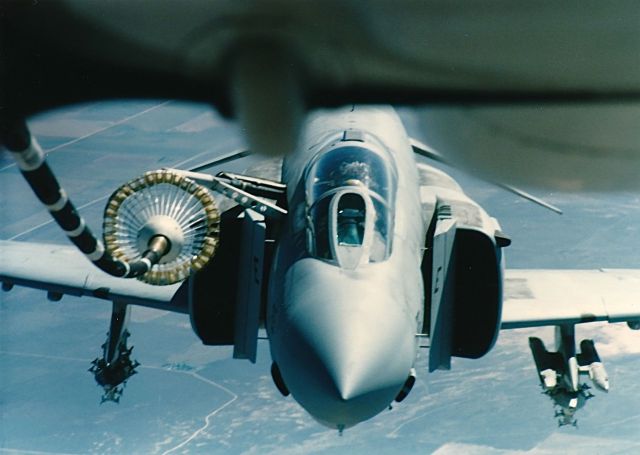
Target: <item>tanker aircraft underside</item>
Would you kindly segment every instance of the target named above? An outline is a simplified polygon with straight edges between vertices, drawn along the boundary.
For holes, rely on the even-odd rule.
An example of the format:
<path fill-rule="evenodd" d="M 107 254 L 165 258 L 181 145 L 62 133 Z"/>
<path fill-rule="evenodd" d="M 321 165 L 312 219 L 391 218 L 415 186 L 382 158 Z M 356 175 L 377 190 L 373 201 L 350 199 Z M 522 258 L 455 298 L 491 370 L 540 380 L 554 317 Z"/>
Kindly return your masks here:
<path fill-rule="evenodd" d="M 574 325 L 594 321 L 627 322 L 632 329 L 640 329 L 640 307 L 632 297 L 640 293 L 640 272 L 633 270 L 561 271 L 545 270 L 504 270 L 504 249 L 511 243 L 498 224 L 444 172 L 416 160 L 419 155 L 438 159 L 438 153 L 409 138 L 393 109 L 385 107 L 351 107 L 309 114 L 297 149 L 285 156 L 279 175 L 250 176 L 221 172 L 214 175 L 204 172 L 248 155 L 246 151 L 235 152 L 193 169 L 160 169 L 125 183 L 113 193 L 105 209 L 102 242 L 93 236 L 50 170 L 35 139 L 23 125 L 6 141 L 28 182 L 76 247 L 0 241 L 0 278 L 6 291 L 15 285 L 44 289 L 53 301 L 65 294 L 95 297 L 113 302 L 111 325 L 101 354 L 90 366 L 107 400 L 119 400 L 123 385 L 136 371 L 126 325 L 132 304 L 188 314 L 195 333 L 205 345 L 233 345 L 235 357 L 255 361 L 259 327 L 266 327 L 273 361 L 271 372 L 276 387 L 285 396 L 290 394 L 315 420 L 340 431 L 366 420 L 407 396 L 415 382 L 417 354 L 428 338 L 428 371 L 450 369 L 452 357 L 479 358 L 490 352 L 501 329 L 557 325 L 557 352 L 549 353 L 540 339 L 531 337 L 530 344 L 544 390 L 561 406 L 562 423 L 572 423 L 574 411 L 589 397 L 578 377 L 586 372 L 598 389 L 609 390 L 608 378 L 592 340 L 584 340 L 576 354 Z M 222 202 L 228 207 L 221 211 L 216 207 Z"/>

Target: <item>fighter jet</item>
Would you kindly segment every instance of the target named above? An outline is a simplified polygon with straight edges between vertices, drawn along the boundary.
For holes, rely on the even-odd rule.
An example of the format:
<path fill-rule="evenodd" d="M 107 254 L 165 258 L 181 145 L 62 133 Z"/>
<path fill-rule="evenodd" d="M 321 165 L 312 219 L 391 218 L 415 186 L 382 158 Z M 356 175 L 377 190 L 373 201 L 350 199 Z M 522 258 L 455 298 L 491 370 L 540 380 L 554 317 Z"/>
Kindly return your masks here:
<path fill-rule="evenodd" d="M 504 249 L 511 242 L 498 223 L 464 193 L 457 183 L 442 171 L 417 160 L 430 152 L 410 138 L 392 107 L 351 107 L 316 112 L 307 118 L 300 145 L 283 160 L 279 179 L 227 173 L 210 174 L 203 171 L 247 155 L 236 151 L 192 170 L 164 169 L 149 172 L 118 187 L 105 206 L 102 240 L 96 238 L 74 208 L 70 196 L 60 187 L 37 142 L 25 127 L 13 143 L 13 153 L 27 181 L 79 251 L 61 246 L 1 241 L 0 246 L 0 279 L 7 290 L 16 284 L 44 289 L 51 293 L 93 296 L 113 302 L 111 325 L 102 358 L 94 362 L 96 379 L 108 392 L 134 374 L 136 364 L 129 359 L 127 315 L 133 304 L 188 314 L 195 332 L 205 345 L 234 345 L 234 357 L 255 361 L 259 326 L 266 327 L 273 363 L 270 373 L 280 393 L 291 396 L 320 423 L 341 431 L 372 417 L 409 394 L 417 373 L 416 360 L 423 338 L 429 337 L 429 371 L 450 369 L 452 357 L 479 358 L 491 350 L 501 328 L 587 322 L 595 320 L 628 321 L 637 328 L 640 312 L 634 300 L 619 298 L 640 290 L 640 272 L 513 271 L 504 278 Z M 555 278 L 583 290 L 586 295 L 549 295 L 542 283 L 552 283 Z M 607 307 L 607 279 L 616 283 L 613 305 Z M 215 199 L 229 200 L 231 207 L 219 214 Z M 592 354 L 590 365 L 598 364 Z"/>

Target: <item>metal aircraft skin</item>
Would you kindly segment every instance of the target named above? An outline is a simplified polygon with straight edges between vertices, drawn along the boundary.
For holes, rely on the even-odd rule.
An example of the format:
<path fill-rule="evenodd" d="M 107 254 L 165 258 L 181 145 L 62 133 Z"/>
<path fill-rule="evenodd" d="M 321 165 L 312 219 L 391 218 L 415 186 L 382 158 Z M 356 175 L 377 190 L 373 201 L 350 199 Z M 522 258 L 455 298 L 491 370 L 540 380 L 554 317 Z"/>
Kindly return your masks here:
<path fill-rule="evenodd" d="M 135 98 L 183 99 L 213 104 L 222 114 L 239 120 L 252 151 L 274 155 L 292 152 L 308 110 L 360 103 L 369 103 L 419 106 L 431 146 L 444 151 L 450 160 L 469 171 L 508 184 L 530 184 L 568 191 L 638 189 L 637 169 L 640 164 L 639 136 L 640 62 L 638 55 L 640 9 L 634 0 L 568 2 L 404 0 L 384 1 L 335 0 L 318 2 L 275 0 L 248 1 L 158 0 L 154 2 L 59 0 L 48 2 L 4 1 L 0 25 L 4 47 L 0 60 L 3 83 L 0 87 L 0 133 L 14 121 L 61 105 L 104 99 Z M 57 68 L 44 76 L 43 68 Z"/>
<path fill-rule="evenodd" d="M 298 402 L 318 420 L 334 428 L 347 428 L 371 417 L 388 407 L 407 380 L 415 361 L 422 324 L 424 294 L 420 267 L 427 226 L 421 207 L 418 172 L 413 152 L 403 125 L 390 108 L 346 108 L 333 113 L 322 113 L 311 116 L 299 147 L 283 161 L 282 179 L 287 185 L 290 216 L 281 234 L 271 276 L 267 327 L 273 359 L 279 367 L 286 385 Z M 342 227 L 348 210 L 359 211 L 358 226 Z"/>
<path fill-rule="evenodd" d="M 207 345 L 234 345 L 234 357 L 255 360 L 259 321 L 266 325 L 273 360 L 272 375 L 277 388 L 286 396 L 290 393 L 310 415 L 323 424 L 340 431 L 364 421 L 406 397 L 416 379 L 414 367 L 422 339 L 429 337 L 429 371 L 451 368 L 451 357 L 479 358 L 491 350 L 501 329 L 554 325 L 564 327 L 591 321 L 628 322 L 630 328 L 640 329 L 640 308 L 633 297 L 640 289 L 639 271 L 505 271 L 502 251 L 510 242 L 495 219 L 469 198 L 448 174 L 417 161 L 421 145 L 409 138 L 397 114 L 389 107 L 348 107 L 309 114 L 297 149 L 283 158 L 281 183 L 232 174 L 183 173 L 237 204 L 225 213 L 233 218 L 238 243 L 233 243 L 234 232 L 221 224 L 220 250 L 208 267 L 219 267 L 210 275 L 206 267 L 169 286 L 157 286 L 111 276 L 91 266 L 81 252 L 62 246 L 0 241 L 0 278 L 6 291 L 16 284 L 47 290 L 52 301 L 66 294 L 91 296 L 113 301 L 112 323 L 102 357 L 90 364 L 98 382 L 105 390 L 105 399 L 120 400 L 120 385 L 135 373 L 137 363 L 130 359 L 127 324 L 129 307 L 138 305 L 189 314 L 194 331 Z M 198 276 L 213 288 L 217 293 L 199 291 Z M 583 291 L 572 296 L 553 291 L 569 287 Z M 271 240 L 276 246 L 270 264 L 265 250 Z M 601 364 L 591 344 L 589 366 Z M 166 170 L 146 175 L 181 177 Z M 175 236 L 160 224 L 157 235 Z M 566 371 L 558 367 L 555 373 L 561 378 Z M 201 195 L 208 192 L 199 186 L 194 192 Z M 60 204 L 48 204 L 53 214 Z M 73 230 L 66 233 L 72 239 L 79 234 Z M 232 273 L 216 278 L 226 268 Z M 576 346 L 564 343 L 567 350 Z"/>
<path fill-rule="evenodd" d="M 0 20 L 0 34 L 5 45 L 0 60 L 0 140 L 6 145 L 13 140 L 14 128 L 30 115 L 70 103 L 113 98 L 154 98 L 194 100 L 213 104 L 220 112 L 239 121 L 253 152 L 286 156 L 283 171 L 288 212 L 267 203 L 255 202 L 268 214 L 285 219 L 276 231 L 278 248 L 270 271 L 267 322 L 272 348 L 274 380 L 282 392 L 290 392 L 315 418 L 332 427 L 344 428 L 370 417 L 410 390 L 418 340 L 430 335 L 429 369 L 448 369 L 452 356 L 478 358 L 490 350 L 500 329 L 546 325 L 565 327 L 592 320 L 629 321 L 632 328 L 639 328 L 640 308 L 618 292 L 583 318 L 591 295 L 608 295 L 611 289 L 594 285 L 592 273 L 572 271 L 573 284 L 590 290 L 589 295 L 567 302 L 566 296 L 548 296 L 537 271 L 512 273 L 528 290 L 503 299 L 502 248 L 509 243 L 497 224 L 446 175 L 416 163 L 411 150 L 418 151 L 391 110 L 378 108 L 305 116 L 314 109 L 362 103 L 391 103 L 423 106 L 420 114 L 432 146 L 457 165 L 501 183 L 530 184 L 565 190 L 638 188 L 640 69 L 638 54 L 640 7 L 632 0 L 609 3 L 508 2 L 376 1 L 337 0 L 325 3 L 272 0 L 257 2 L 160 0 L 151 5 L 144 2 L 63 0 L 52 2 L 5 2 Z M 128 306 L 138 304 L 190 314 L 195 331 L 206 344 L 234 344 L 238 357 L 254 358 L 256 319 L 246 326 L 244 344 L 204 317 L 188 291 L 196 279 L 158 289 L 92 271 L 79 253 L 62 247 L 1 242 L 0 275 L 6 288 L 18 283 L 47 290 L 53 300 L 68 292 L 114 301 L 112 325 L 103 356 L 92 364 L 108 393 L 119 397 L 114 377 L 127 378 L 136 371 L 126 343 Z M 312 168 L 316 151 L 354 143 L 379 157 L 391 183 L 387 195 L 347 182 L 316 206 Z M 637 273 L 601 271 L 594 282 L 614 283 L 628 295 L 638 295 Z M 332 241 L 319 245 L 313 215 L 326 208 L 326 232 L 332 232 Z M 567 367 L 555 372 L 575 386 L 575 358 L 567 355 Z M 215 180 L 216 190 L 238 195 L 229 179 Z M 246 209 L 244 222 L 259 228 L 261 221 Z M 262 261 L 265 252 L 255 247 L 245 259 Z M 351 232 L 340 246 L 341 221 L 350 225 Z M 373 213 L 389 215 L 385 232 Z M 364 207 L 364 230 L 353 226 Z M 119 374 L 103 374 L 114 365 L 122 365 Z M 566 273 L 552 271 L 543 276 L 554 280 Z M 244 327 L 242 322 L 221 319 L 232 327 Z"/>

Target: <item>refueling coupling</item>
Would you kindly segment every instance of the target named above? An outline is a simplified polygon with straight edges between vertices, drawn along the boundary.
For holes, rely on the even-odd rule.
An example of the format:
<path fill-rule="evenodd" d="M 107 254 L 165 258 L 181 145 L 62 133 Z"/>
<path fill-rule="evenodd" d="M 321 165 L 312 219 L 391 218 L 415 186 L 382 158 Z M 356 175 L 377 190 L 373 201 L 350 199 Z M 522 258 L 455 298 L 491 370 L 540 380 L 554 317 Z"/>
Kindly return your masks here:
<path fill-rule="evenodd" d="M 198 270 L 212 257 L 216 250 L 219 220 L 217 208 L 207 190 L 189 179 L 167 171 L 152 171 L 122 186 L 111 197 L 105 209 L 104 232 L 104 244 L 95 237 L 60 185 L 46 161 L 44 152 L 36 140 L 30 133 L 24 120 L 3 122 L 1 140 L 14 157 L 20 170 L 30 187 L 71 241 L 82 253 L 100 269 L 113 276 L 127 278 L 138 278 L 149 283 L 158 285 L 171 284 L 186 278 L 191 270 Z"/>
<path fill-rule="evenodd" d="M 146 270 L 144 273 L 148 272 L 149 270 L 161 260 L 163 256 L 167 254 L 170 250 L 170 243 L 166 236 L 160 235 L 155 235 L 150 241 L 147 250 L 142 254 L 142 258 L 138 262 L 138 264 L 146 266 Z"/>

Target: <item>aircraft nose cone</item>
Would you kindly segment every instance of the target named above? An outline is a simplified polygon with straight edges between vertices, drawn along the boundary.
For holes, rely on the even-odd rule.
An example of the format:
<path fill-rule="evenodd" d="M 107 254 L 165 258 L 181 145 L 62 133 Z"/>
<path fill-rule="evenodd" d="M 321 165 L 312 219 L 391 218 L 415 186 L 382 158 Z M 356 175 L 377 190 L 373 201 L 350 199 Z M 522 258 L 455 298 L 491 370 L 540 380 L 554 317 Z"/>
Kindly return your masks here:
<path fill-rule="evenodd" d="M 328 290 L 322 299 L 308 299 L 291 311 L 287 326 L 286 342 L 279 346 L 277 356 L 284 381 L 294 397 L 315 419 L 332 428 L 347 428 L 372 417 L 387 407 L 394 399 L 407 379 L 415 357 L 415 328 L 397 303 L 387 296 L 378 295 L 356 300 L 344 299 Z"/>

